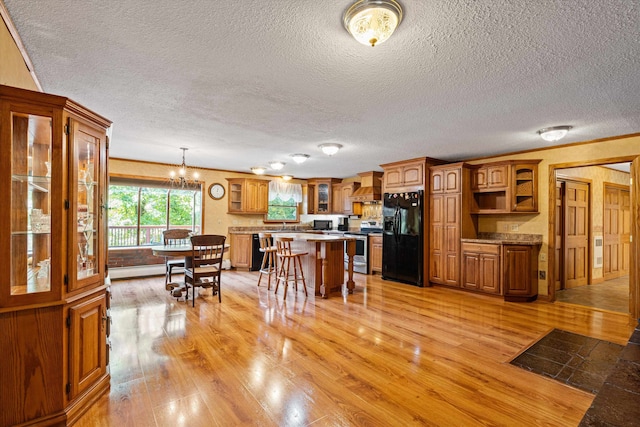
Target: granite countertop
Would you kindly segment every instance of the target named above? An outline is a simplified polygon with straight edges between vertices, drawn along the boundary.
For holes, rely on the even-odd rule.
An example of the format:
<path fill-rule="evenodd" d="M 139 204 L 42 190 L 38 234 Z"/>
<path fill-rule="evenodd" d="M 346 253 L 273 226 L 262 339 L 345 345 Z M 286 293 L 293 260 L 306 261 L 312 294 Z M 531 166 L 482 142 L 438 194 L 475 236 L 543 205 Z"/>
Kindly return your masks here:
<path fill-rule="evenodd" d="M 345 237 L 344 235 L 326 234 L 322 234 L 302 232 L 282 232 L 278 234 L 277 232 L 278 236 L 286 237 L 290 237 L 294 239 L 294 240 L 312 242 L 333 242 L 352 241 L 356 239 L 353 237 Z"/>
<path fill-rule="evenodd" d="M 309 226 L 304 226 L 300 225 L 294 226 L 288 226 L 284 228 L 280 225 L 274 225 L 272 226 L 261 226 L 239 227 L 229 227 L 228 230 L 229 234 L 254 234 L 262 232 L 275 233 L 284 233 L 282 232 L 291 233 L 301 232 L 308 233 L 322 233 L 318 230 L 314 230 Z"/>
<path fill-rule="evenodd" d="M 461 242 L 473 243 L 496 244 L 506 244 L 529 245 L 534 246 L 542 244 L 542 235 L 534 234 L 524 234 L 502 233 L 479 233 L 477 238 L 462 238 Z"/>

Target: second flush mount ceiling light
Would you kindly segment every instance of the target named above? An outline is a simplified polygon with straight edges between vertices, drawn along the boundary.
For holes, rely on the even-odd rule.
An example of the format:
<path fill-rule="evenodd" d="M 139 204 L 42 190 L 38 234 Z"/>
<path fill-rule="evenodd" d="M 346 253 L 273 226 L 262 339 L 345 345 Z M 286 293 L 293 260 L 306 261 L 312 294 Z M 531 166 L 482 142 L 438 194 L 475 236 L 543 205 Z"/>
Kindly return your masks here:
<path fill-rule="evenodd" d="M 332 143 L 326 143 L 318 146 L 323 152 L 325 154 L 329 156 L 331 156 L 335 154 L 342 148 L 342 144 Z"/>
<path fill-rule="evenodd" d="M 358 0 L 349 7 L 345 12 L 343 18 L 343 23 L 347 31 L 359 42 L 373 47 L 386 41 L 393 33 L 402 20 L 403 14 L 402 8 L 398 2 L 394 0 Z"/>
<path fill-rule="evenodd" d="M 550 127 L 542 129 L 537 132 L 543 140 L 550 142 L 554 142 L 559 140 L 563 138 L 572 128 L 572 126 L 556 126 L 554 127 Z"/>

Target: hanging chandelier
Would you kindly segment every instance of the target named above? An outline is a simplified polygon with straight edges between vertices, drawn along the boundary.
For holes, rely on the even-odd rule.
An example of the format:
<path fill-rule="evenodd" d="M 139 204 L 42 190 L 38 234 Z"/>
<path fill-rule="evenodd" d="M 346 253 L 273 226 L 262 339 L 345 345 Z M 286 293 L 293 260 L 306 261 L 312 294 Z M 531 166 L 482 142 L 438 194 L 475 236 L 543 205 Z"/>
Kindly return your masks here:
<path fill-rule="evenodd" d="M 185 162 L 185 154 L 188 148 L 183 147 L 179 148 L 183 151 L 182 156 L 182 162 L 177 171 L 171 170 L 169 173 L 169 179 L 172 185 L 172 186 L 184 189 L 194 188 L 199 186 L 201 184 L 199 180 L 199 174 L 197 170 L 193 170 L 188 167 Z"/>

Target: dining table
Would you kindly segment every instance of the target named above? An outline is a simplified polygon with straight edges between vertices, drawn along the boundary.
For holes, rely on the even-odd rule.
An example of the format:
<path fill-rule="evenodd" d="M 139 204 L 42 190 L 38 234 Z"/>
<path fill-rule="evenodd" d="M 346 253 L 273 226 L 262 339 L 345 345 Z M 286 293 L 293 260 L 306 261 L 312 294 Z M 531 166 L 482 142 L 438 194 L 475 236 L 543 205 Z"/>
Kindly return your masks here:
<path fill-rule="evenodd" d="M 169 257 L 179 257 L 183 256 L 185 261 L 185 269 L 192 267 L 192 245 L 189 243 L 178 245 L 174 244 L 170 245 L 161 245 L 151 246 L 152 253 L 156 256 Z M 167 286 L 171 286 L 173 293 L 175 290 L 174 296 L 179 292 L 181 293 L 186 291 L 186 285 L 184 281 L 180 282 L 172 282 L 167 284 Z M 225 252 L 230 248 L 230 244 L 226 243 L 224 244 Z"/>

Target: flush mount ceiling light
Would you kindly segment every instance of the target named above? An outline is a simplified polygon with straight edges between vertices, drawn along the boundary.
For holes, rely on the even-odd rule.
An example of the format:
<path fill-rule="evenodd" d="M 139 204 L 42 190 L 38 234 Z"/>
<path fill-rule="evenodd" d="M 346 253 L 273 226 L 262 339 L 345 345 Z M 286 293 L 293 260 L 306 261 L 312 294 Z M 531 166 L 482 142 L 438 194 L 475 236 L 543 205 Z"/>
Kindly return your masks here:
<path fill-rule="evenodd" d="M 301 164 L 305 162 L 310 156 L 306 154 L 295 153 L 297 154 L 291 154 L 292 159 L 298 164 Z"/>
<path fill-rule="evenodd" d="M 557 141 L 563 138 L 568 132 L 568 131 L 572 129 L 572 126 L 557 126 L 553 127 L 550 127 L 542 129 L 536 132 L 546 141 L 551 142 Z"/>
<path fill-rule="evenodd" d="M 261 167 L 252 167 L 251 170 L 254 174 L 261 175 L 265 173 L 266 169 L 267 168 Z"/>
<path fill-rule="evenodd" d="M 285 181 L 290 181 L 293 177 L 290 175 L 282 175 L 281 179 L 282 178 Z"/>
<path fill-rule="evenodd" d="M 326 143 L 318 146 L 323 152 L 325 154 L 331 156 L 335 154 L 342 148 L 342 144 L 332 143 Z"/>
<path fill-rule="evenodd" d="M 285 165 L 285 163 L 277 161 L 275 161 L 269 163 L 270 167 L 275 170 L 282 170 Z"/>
<path fill-rule="evenodd" d="M 394 0 L 358 0 L 349 7 L 345 12 L 343 18 L 343 23 L 347 31 L 360 43 L 373 46 L 380 44 L 387 40 L 393 33 L 402 20 L 403 14 L 402 8 L 398 2 Z"/>

